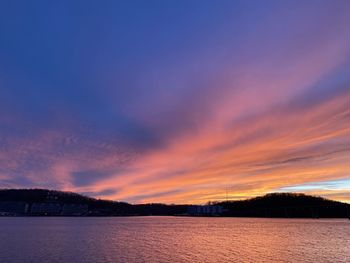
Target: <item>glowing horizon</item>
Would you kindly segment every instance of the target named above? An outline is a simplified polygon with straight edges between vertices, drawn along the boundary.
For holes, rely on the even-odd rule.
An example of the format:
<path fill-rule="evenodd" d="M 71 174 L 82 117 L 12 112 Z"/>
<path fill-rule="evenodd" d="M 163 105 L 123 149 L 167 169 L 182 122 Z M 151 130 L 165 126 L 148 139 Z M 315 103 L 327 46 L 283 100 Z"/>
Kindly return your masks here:
<path fill-rule="evenodd" d="M 119 2 L 49 3 L 1 4 L 0 32 L 2 37 L 0 48 L 0 188 L 47 188 L 81 193 L 96 197 L 130 202 L 197 203 L 226 199 L 226 191 L 230 200 L 247 198 L 271 192 L 304 192 L 350 203 L 350 26 L 350 1 L 334 1 L 309 1 L 305 3 L 270 1 L 263 2 L 229 1 L 157 1 L 126 3 Z"/>

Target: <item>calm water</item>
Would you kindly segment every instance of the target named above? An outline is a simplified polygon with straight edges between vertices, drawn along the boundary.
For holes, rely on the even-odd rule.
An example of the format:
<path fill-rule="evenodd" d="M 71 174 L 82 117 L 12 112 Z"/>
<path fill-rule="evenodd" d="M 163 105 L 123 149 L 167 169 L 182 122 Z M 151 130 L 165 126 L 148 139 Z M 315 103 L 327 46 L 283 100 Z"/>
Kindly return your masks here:
<path fill-rule="evenodd" d="M 87 262 L 201 262 L 350 262 L 350 220 L 323 220 L 224 218 L 157 217 L 90 218 L 43 218 L 0 218 L 0 262 L 70 262 L 74 263 Z"/>

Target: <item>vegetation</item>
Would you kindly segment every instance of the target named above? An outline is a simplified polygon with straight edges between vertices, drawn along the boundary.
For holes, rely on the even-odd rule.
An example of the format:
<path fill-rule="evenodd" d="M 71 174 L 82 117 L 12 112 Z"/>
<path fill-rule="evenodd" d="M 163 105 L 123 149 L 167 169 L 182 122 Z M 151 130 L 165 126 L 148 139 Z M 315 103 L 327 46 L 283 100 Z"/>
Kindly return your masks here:
<path fill-rule="evenodd" d="M 43 189 L 4 189 L 0 191 L 0 213 L 1 211 L 1 207 L 11 207 L 17 207 L 17 203 L 27 203 L 31 208 L 33 203 L 54 203 L 63 205 L 66 204 L 88 205 L 88 213 L 85 215 L 96 216 L 114 216 L 137 215 L 174 215 L 186 213 L 188 206 L 186 205 L 176 205 L 154 204 L 144 204 L 132 205 L 125 202 L 121 202 L 97 199 L 71 192 L 67 192 Z"/>
<path fill-rule="evenodd" d="M 350 217 L 349 213 L 350 205 L 343 203 L 319 197 L 296 193 L 272 193 L 263 196 L 245 200 L 238 201 L 216 202 L 216 204 L 224 207 L 227 216 L 258 217 L 285 217 L 312 218 L 316 218 L 320 217 L 325 218 L 333 218 Z"/>
<path fill-rule="evenodd" d="M 61 206 L 63 211 L 65 205 L 69 205 L 69 211 L 74 212 L 74 206 L 80 211 L 84 210 L 80 205 L 86 206 L 86 212 L 79 214 L 87 216 L 117 216 L 150 215 L 186 215 L 191 205 L 185 205 L 147 204 L 138 204 L 134 205 L 123 202 L 110 201 L 97 199 L 70 192 L 66 192 L 43 189 L 4 189 L 0 191 L 0 213 L 14 215 L 34 215 L 32 212 L 34 207 L 38 208 L 38 204 L 52 204 L 55 210 L 49 207 L 46 209 L 52 209 L 39 215 L 64 215 L 58 213 L 57 206 Z M 223 211 L 222 216 L 259 217 L 274 217 L 325 218 L 335 218 L 350 217 L 350 205 L 343 203 L 322 198 L 302 194 L 284 193 L 274 193 L 250 199 L 238 201 L 216 202 L 212 202 L 211 205 L 223 206 Z"/>

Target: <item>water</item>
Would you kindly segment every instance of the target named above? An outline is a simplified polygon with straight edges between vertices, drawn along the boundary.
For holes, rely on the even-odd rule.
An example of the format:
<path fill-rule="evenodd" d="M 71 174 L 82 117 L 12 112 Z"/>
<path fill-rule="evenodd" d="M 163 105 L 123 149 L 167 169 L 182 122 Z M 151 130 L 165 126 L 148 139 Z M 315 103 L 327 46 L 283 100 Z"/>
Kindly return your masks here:
<path fill-rule="evenodd" d="M 0 262 L 36 262 L 69 262 L 75 263 L 86 262 L 92 263 L 107 262 L 216 262 L 350 262 L 350 220 L 277 219 L 225 218 L 158 217 L 73 218 L 53 218 L 46 217 L 24 218 L 0 218 Z"/>

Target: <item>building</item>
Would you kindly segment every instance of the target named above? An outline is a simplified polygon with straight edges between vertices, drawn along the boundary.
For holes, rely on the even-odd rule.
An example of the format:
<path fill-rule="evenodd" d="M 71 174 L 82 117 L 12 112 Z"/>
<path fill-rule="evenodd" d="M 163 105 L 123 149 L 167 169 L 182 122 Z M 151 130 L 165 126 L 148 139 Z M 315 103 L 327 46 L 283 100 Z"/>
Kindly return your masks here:
<path fill-rule="evenodd" d="M 19 215 L 23 215 L 27 213 L 29 206 L 27 203 L 23 202 L 13 202 L 9 201 L 7 202 L 0 202 L 0 215 L 15 216 Z"/>
<path fill-rule="evenodd" d="M 88 211 L 88 205 L 78 204 L 64 204 L 62 210 L 61 215 L 66 216 L 79 216 L 86 215 Z"/>
<path fill-rule="evenodd" d="M 223 211 L 223 210 L 222 206 L 214 205 L 193 205 L 195 206 L 190 206 L 188 209 L 188 213 L 189 215 L 198 216 L 217 216 L 222 215 Z"/>
<path fill-rule="evenodd" d="M 31 207 L 31 214 L 34 215 L 60 215 L 60 214 L 62 210 L 62 206 L 58 203 L 33 203 Z"/>

